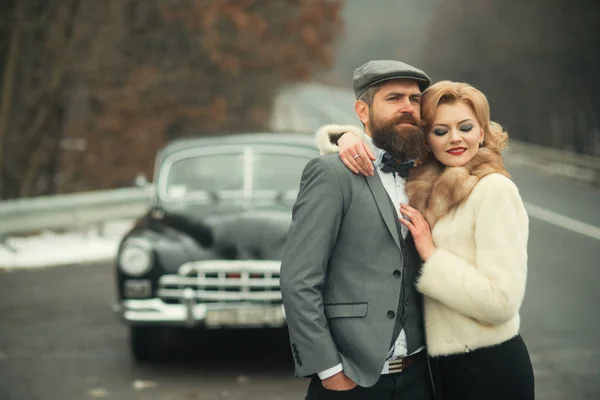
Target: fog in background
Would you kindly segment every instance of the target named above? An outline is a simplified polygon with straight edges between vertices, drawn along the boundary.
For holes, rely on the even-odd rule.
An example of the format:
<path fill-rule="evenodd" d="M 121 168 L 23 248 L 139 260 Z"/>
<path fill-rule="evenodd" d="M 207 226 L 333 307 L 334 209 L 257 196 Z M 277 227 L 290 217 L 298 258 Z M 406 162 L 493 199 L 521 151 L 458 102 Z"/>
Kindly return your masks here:
<path fill-rule="evenodd" d="M 354 0 L 347 0 L 342 13 L 344 28 L 339 38 L 337 47 L 334 51 L 334 66 L 327 77 L 331 84 L 350 87 L 354 69 L 367 61 L 375 59 L 397 59 L 419 67 L 423 62 L 423 55 L 426 51 L 427 31 L 436 6 L 435 1 L 429 0 L 420 1 L 416 0 L 401 1 L 395 0 L 378 0 L 374 1 Z"/>

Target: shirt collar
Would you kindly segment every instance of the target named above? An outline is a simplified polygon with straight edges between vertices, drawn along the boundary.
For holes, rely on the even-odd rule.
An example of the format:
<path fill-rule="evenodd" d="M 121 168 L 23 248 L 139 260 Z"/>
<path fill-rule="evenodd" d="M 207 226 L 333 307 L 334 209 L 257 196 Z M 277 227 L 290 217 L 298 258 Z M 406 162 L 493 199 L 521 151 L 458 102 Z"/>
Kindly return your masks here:
<path fill-rule="evenodd" d="M 364 141 L 368 144 L 372 151 L 375 157 L 375 159 L 373 162 L 377 167 L 381 169 L 383 165 L 382 160 L 385 150 L 379 148 L 374 144 L 372 139 L 370 136 L 366 135 L 364 137 Z"/>

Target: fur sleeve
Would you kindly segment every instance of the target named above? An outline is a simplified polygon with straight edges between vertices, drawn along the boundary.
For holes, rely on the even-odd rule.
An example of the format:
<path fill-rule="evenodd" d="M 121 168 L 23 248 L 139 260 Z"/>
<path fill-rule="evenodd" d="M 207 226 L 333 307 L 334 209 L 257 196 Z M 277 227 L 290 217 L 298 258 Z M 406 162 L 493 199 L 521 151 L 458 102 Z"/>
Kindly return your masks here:
<path fill-rule="evenodd" d="M 365 132 L 360 127 L 352 125 L 343 125 L 329 124 L 331 125 L 326 125 L 318 129 L 316 135 L 316 143 L 321 155 L 331 154 L 339 152 L 339 147 L 331 142 L 331 136 L 349 132 L 353 133 L 359 138 L 364 141 Z"/>
<path fill-rule="evenodd" d="M 471 264 L 450 251 L 438 248 L 422 268 L 422 274 L 417 283 L 417 289 L 425 295 L 434 299 L 463 314 L 486 324 L 501 324 L 513 319 L 518 313 L 525 294 L 527 263 L 528 218 L 516 186 L 506 177 L 494 174 L 481 180 L 470 195 L 479 197 L 474 235 L 476 250 L 476 265 Z"/>

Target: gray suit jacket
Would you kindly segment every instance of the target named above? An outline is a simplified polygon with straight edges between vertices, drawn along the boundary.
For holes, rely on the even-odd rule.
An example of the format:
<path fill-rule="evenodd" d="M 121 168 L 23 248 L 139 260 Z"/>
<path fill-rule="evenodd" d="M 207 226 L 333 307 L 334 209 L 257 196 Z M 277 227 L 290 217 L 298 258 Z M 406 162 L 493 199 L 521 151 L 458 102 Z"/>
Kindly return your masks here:
<path fill-rule="evenodd" d="M 308 376 L 327 369 L 341 362 L 346 375 L 361 386 L 371 386 L 378 380 L 391 344 L 401 286 L 399 279 L 394 279 L 393 272 L 403 261 L 397 226 L 389 198 L 378 176 L 368 177 L 354 174 L 345 167 L 336 153 L 311 160 L 303 172 L 299 194 L 293 210 L 293 220 L 289 231 L 281 269 L 281 288 L 295 363 L 297 376 Z"/>

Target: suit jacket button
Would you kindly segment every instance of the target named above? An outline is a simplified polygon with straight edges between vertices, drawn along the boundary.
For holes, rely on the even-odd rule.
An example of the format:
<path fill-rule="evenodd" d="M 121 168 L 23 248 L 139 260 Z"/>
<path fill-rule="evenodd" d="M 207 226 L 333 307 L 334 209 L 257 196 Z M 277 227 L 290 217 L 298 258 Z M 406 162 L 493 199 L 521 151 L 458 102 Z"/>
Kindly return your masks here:
<path fill-rule="evenodd" d="M 394 311 L 391 310 L 387 312 L 388 319 L 389 317 L 390 319 L 395 317 L 395 315 Z"/>
<path fill-rule="evenodd" d="M 393 276 L 397 278 L 401 277 L 401 273 L 400 270 L 394 270 L 393 272 Z"/>

